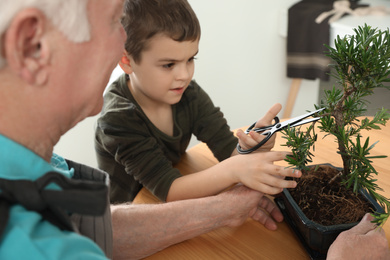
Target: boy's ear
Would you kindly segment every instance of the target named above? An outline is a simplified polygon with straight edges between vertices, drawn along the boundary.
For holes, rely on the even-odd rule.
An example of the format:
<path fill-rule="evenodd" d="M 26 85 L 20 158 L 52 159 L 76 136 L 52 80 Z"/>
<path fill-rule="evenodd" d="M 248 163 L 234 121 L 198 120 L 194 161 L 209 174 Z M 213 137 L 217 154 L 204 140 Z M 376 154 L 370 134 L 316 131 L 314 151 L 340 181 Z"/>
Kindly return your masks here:
<path fill-rule="evenodd" d="M 128 54 L 126 50 L 124 50 L 122 57 L 119 62 L 119 65 L 126 74 L 131 74 L 133 72 L 131 64 L 131 61 Z"/>
<path fill-rule="evenodd" d="M 45 30 L 48 25 L 46 17 L 40 10 L 34 8 L 30 8 L 21 11 L 14 17 L 8 29 L 5 33 L 4 44 L 4 51 L 5 57 L 10 68 L 14 71 L 24 80 L 29 84 L 34 85 L 41 85 L 45 83 L 48 77 L 49 48 L 48 43 L 45 39 Z"/>

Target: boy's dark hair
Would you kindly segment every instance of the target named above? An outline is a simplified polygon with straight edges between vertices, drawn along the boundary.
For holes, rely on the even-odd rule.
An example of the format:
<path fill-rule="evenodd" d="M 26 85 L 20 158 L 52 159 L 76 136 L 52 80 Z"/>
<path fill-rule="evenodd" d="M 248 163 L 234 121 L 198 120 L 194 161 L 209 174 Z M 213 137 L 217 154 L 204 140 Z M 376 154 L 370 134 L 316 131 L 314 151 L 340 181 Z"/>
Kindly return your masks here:
<path fill-rule="evenodd" d="M 178 42 L 187 41 L 194 41 L 199 39 L 201 34 L 200 25 L 196 15 L 187 0 L 126 0 L 124 7 L 124 15 L 122 23 L 127 34 L 125 48 L 128 54 L 131 55 L 135 62 L 140 62 L 141 58 L 141 53 L 148 48 L 148 44 L 150 39 L 157 34 L 163 34 Z"/>

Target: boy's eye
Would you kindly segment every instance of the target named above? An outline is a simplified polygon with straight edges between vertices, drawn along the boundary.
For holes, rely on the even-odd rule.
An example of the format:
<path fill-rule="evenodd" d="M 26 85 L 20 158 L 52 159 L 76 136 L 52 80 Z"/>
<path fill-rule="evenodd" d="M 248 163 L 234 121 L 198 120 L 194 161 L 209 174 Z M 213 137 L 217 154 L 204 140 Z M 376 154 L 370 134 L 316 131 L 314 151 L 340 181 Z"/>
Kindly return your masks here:
<path fill-rule="evenodd" d="M 173 67 L 174 63 L 167 63 L 169 64 L 164 64 L 163 67 L 165 68 L 169 68 Z"/>
<path fill-rule="evenodd" d="M 192 62 L 197 59 L 196 58 L 196 57 L 191 57 L 188 61 L 188 62 Z"/>

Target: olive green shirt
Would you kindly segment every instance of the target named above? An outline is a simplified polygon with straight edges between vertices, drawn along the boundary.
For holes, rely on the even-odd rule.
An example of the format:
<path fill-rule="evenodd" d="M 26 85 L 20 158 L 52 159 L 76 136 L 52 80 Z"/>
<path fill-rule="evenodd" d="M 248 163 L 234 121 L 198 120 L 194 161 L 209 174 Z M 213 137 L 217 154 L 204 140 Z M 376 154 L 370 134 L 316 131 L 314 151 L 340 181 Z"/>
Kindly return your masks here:
<path fill-rule="evenodd" d="M 219 108 L 214 106 L 210 98 L 194 80 L 190 83 L 179 103 L 172 106 L 174 126 L 173 136 L 169 136 L 162 132 L 150 121 L 132 95 L 127 85 L 128 77 L 124 74 L 108 88 L 104 98 L 104 106 L 97 123 L 95 142 L 95 146 L 99 168 L 109 173 L 111 186 L 111 202 L 119 202 L 132 201 L 141 188 L 145 187 L 161 200 L 165 201 L 172 182 L 181 176 L 180 171 L 172 166 L 180 161 L 181 156 L 186 150 L 193 134 L 201 141 L 206 143 L 216 158 L 220 161 L 230 157 L 237 144 L 237 140 L 231 131 Z"/>

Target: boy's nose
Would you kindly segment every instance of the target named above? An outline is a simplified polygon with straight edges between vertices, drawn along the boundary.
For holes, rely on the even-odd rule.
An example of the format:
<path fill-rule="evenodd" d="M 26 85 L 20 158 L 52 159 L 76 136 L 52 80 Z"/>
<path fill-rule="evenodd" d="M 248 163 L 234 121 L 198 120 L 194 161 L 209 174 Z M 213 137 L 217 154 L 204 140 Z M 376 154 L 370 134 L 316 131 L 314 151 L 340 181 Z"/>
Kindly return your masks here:
<path fill-rule="evenodd" d="M 184 65 L 182 66 L 180 66 L 179 70 L 178 68 L 176 79 L 179 80 L 188 80 L 191 76 L 193 72 L 193 68 L 190 67 L 192 66 Z"/>

